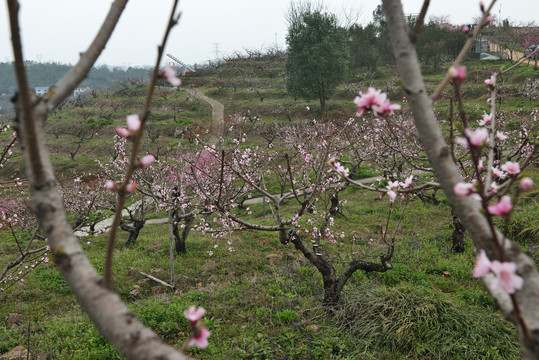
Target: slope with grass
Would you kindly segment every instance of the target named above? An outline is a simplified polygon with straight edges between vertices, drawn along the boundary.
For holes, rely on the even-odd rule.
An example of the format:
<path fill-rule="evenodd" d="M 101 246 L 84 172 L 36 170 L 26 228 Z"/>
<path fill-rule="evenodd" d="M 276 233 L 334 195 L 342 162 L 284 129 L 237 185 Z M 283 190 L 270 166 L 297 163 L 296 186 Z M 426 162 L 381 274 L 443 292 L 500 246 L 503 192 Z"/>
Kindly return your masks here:
<path fill-rule="evenodd" d="M 519 347 L 516 330 L 497 313 L 492 300 L 479 281 L 472 279 L 473 249 L 469 241 L 463 254 L 450 252 L 451 216 L 443 194 L 436 194 L 439 205 L 428 202 L 414 201 L 403 216 L 391 270 L 384 273 L 355 273 L 347 284 L 339 307 L 330 312 L 320 305 L 323 294 L 322 280 L 317 270 L 290 245 L 282 245 L 276 234 L 250 230 L 231 233 L 221 239 L 195 232 L 188 239 L 188 252 L 175 258 L 176 279 L 174 292 L 140 275 L 139 270 L 164 280 L 168 280 L 169 264 L 168 229 L 162 225 L 146 225 L 133 248 L 117 248 L 113 272 L 119 293 L 141 320 L 171 344 L 180 347 L 190 331 L 182 312 L 191 305 L 203 306 L 207 311 L 205 322 L 211 331 L 210 346 L 205 350 L 189 349 L 191 356 L 205 359 L 519 359 Z M 57 359 L 120 359 L 115 349 L 98 334 L 77 304 L 65 282 L 51 260 L 48 265 L 39 266 L 20 282 L 0 293 L 0 355 L 19 345 L 27 347 L 34 357 Z M 284 91 L 283 58 L 274 54 L 271 58 L 237 59 L 202 71 L 184 81 L 185 86 L 199 89 L 224 105 L 224 123 L 232 115 L 261 116 L 260 126 L 318 118 L 316 102 L 288 97 Z M 81 169 L 95 171 L 94 160 L 109 158 L 114 126 L 124 126 L 125 116 L 139 110 L 145 87 L 130 86 L 109 94 L 101 94 L 79 103 L 67 104 L 51 118 L 47 134 L 59 176 L 66 176 Z M 196 146 L 192 136 L 198 135 L 205 140 L 211 139 L 212 107 L 188 91 L 158 88 L 149 124 L 158 135 L 154 140 L 147 137 L 142 150 L 165 157 L 168 148 Z M 339 196 L 348 200 L 335 224 L 351 235 L 347 240 L 323 245 L 324 252 L 340 272 L 352 256 L 360 254 L 375 259 L 383 245 L 377 239 L 388 215 L 392 226 L 402 217 L 395 213 L 388 214 L 387 206 L 377 195 L 348 187 Z M 403 98 L 393 70 L 387 67 L 374 74 L 351 75 L 350 83 L 341 86 L 334 100 L 328 103 L 327 119 L 346 119 L 354 114 L 353 97 L 359 88 L 374 86 L 388 92 L 391 99 Z M 530 255 L 539 262 L 539 242 L 537 226 L 538 191 L 521 195 L 517 214 L 507 225 L 509 234 L 527 248 Z M 488 64 L 470 61 L 467 65 L 469 75 L 464 90 L 467 101 L 466 110 L 473 121 L 481 117 L 487 95 L 482 81 L 502 63 Z M 524 78 L 534 75 L 532 68 L 520 68 L 502 83 L 503 108 L 514 127 L 534 104 L 517 91 Z M 80 240 L 97 270 L 103 271 L 106 234 Z M 71 160 L 68 153 L 76 144 L 74 136 L 66 134 L 74 123 L 80 123 L 99 134 L 82 144 L 80 152 Z M 10 232 L 0 229 L 0 259 L 9 259 L 18 254 Z M 251 215 L 244 209 L 237 209 L 249 219 L 263 223 L 270 220 L 261 203 L 250 204 Z M 428 85 L 431 90 L 444 74 L 439 69 L 426 70 Z M 5 167 L 10 176 L 21 171 L 21 156 L 16 156 Z M 450 104 L 448 91 L 436 105 L 442 120 Z M 529 175 L 539 183 L 538 168 L 529 168 Z"/>

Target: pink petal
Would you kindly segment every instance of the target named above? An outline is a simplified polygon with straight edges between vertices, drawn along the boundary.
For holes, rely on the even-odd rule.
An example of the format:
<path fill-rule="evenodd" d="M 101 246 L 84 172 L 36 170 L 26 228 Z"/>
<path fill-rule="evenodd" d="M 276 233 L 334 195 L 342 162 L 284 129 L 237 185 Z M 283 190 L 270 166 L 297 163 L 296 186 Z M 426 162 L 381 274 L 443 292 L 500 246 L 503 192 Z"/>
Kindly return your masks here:
<path fill-rule="evenodd" d="M 533 186 L 533 181 L 531 178 L 527 177 L 526 177 L 521 180 L 520 185 L 519 185 L 521 190 L 526 191 L 531 190 Z"/>
<path fill-rule="evenodd" d="M 479 254 L 476 259 L 475 265 L 472 274 L 474 278 L 478 278 L 483 276 L 487 274 L 491 271 L 491 263 L 483 249 L 481 249 Z"/>
<path fill-rule="evenodd" d="M 199 329 L 198 329 L 197 333 L 198 331 L 197 337 L 192 336 L 189 341 L 188 344 L 190 346 L 196 346 L 200 348 L 206 348 L 208 345 L 208 339 L 210 335 L 210 331 L 206 328 L 208 327 L 204 327 Z"/>
<path fill-rule="evenodd" d="M 132 135 L 131 134 L 127 129 L 119 127 L 116 128 L 116 133 L 120 136 L 124 138 L 128 138 Z"/>
<path fill-rule="evenodd" d="M 466 183 L 460 182 L 456 184 L 455 184 L 453 189 L 454 193 L 458 196 L 467 196 L 474 192 L 474 185 L 470 183 Z"/>
<path fill-rule="evenodd" d="M 141 159 L 139 163 L 139 167 L 146 167 L 150 165 L 155 161 L 155 157 L 152 155 L 146 155 Z"/>
<path fill-rule="evenodd" d="M 491 289 L 495 289 L 501 285 L 508 294 L 513 294 L 517 290 L 522 288 L 524 282 L 522 278 L 516 274 L 517 265 L 513 262 L 501 262 L 494 260 L 491 265 L 492 272 L 496 275 L 496 280 L 491 284 Z"/>
<path fill-rule="evenodd" d="M 136 189 L 137 183 L 133 181 L 134 182 L 130 182 L 125 188 L 125 191 L 128 193 L 130 193 L 134 191 Z"/>
<path fill-rule="evenodd" d="M 127 115 L 126 120 L 127 120 L 128 130 L 133 133 L 133 132 L 137 132 L 140 128 L 141 124 L 140 118 L 139 118 L 138 114 L 130 114 L 132 115 Z"/>
<path fill-rule="evenodd" d="M 117 190 L 118 188 L 118 184 L 110 180 L 107 180 L 104 185 L 106 189 L 113 191 Z"/>
<path fill-rule="evenodd" d="M 191 306 L 188 310 L 184 311 L 184 317 L 191 322 L 197 323 L 195 322 L 197 322 L 205 315 L 206 311 L 204 308 L 200 307 L 198 309 L 194 306 Z"/>

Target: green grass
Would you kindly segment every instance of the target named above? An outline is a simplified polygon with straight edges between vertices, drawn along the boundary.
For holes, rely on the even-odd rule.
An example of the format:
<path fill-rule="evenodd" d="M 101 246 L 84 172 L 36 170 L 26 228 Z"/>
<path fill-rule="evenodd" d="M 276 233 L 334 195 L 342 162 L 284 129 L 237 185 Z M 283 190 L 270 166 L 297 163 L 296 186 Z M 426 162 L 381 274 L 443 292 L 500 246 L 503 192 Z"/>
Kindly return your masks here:
<path fill-rule="evenodd" d="M 495 312 L 492 300 L 479 281 L 471 278 L 473 260 L 472 247 L 468 245 L 466 253 L 455 256 L 449 250 L 448 208 L 416 201 L 403 219 L 404 224 L 415 223 L 415 229 L 404 229 L 396 246 L 393 270 L 383 273 L 356 273 L 345 288 L 340 307 L 332 314 L 321 307 L 323 291 L 321 278 L 317 270 L 292 247 L 279 245 L 277 234 L 246 231 L 218 239 L 194 233 L 188 238 L 188 253 L 176 257 L 176 292 L 172 293 L 129 268 L 141 270 L 168 282 L 168 230 L 166 225 L 145 226 L 134 247 L 117 249 L 113 269 L 118 293 L 139 318 L 172 345 L 179 347 L 188 335 L 188 325 L 182 313 L 191 305 L 203 306 L 208 311 L 204 321 L 212 332 L 208 349 L 189 349 L 190 354 L 201 359 L 335 359 L 414 358 L 519 359 L 519 347 L 515 328 Z M 22 282 L 3 293 L 0 320 L 12 312 L 22 315 L 23 321 L 16 328 L 0 321 L 0 354 L 19 344 L 29 344 L 33 354 L 59 358 L 88 359 L 117 359 L 119 354 L 96 331 L 77 304 L 66 283 L 54 267 L 40 266 Z M 385 207 L 373 194 L 347 188 L 348 203 L 344 209 L 347 219 L 335 219 L 344 227 L 355 229 L 363 240 L 323 247 L 339 272 L 356 251 L 376 253 L 379 244 L 369 245 L 364 240 L 375 234 Z M 104 265 L 105 235 L 80 240 L 93 265 L 101 272 Z M 269 254 L 281 254 L 282 261 L 270 262 L 264 257 Z M 231 241 L 237 252 L 228 253 L 226 241 Z M 139 297 L 129 296 L 136 285 L 140 293 Z M 416 226 L 419 219 L 430 226 Z M 3 231 L 2 243 L 9 239 Z M 211 258 L 206 252 L 210 249 L 215 253 Z"/>
<path fill-rule="evenodd" d="M 471 277 L 473 262 L 472 245 L 468 240 L 464 254 L 450 253 L 451 217 L 443 194 L 436 195 L 441 205 L 414 201 L 402 218 L 399 211 L 388 213 L 387 202 L 379 200 L 378 195 L 349 187 L 339 194 L 349 202 L 342 208 L 343 215 L 335 216 L 336 228 L 350 236 L 337 244 L 323 244 L 323 250 L 339 273 L 355 255 L 376 261 L 383 248 L 379 235 L 389 214 L 391 230 L 401 221 L 391 270 L 384 273 L 356 272 L 346 286 L 338 308 L 331 313 L 322 307 L 323 286 L 320 274 L 292 245 L 282 246 L 276 233 L 244 231 L 218 239 L 192 232 L 187 241 L 188 253 L 175 257 L 176 291 L 172 292 L 147 279 L 131 268 L 142 271 L 169 282 L 168 230 L 166 225 L 145 226 L 132 248 L 116 248 L 113 272 L 117 292 L 139 318 L 167 342 L 179 348 L 189 334 L 183 311 L 191 305 L 206 307 L 205 325 L 212 331 L 208 349 L 188 349 L 191 356 L 202 359 L 519 359 L 519 348 L 516 330 L 496 312 L 493 301 L 480 281 Z M 95 330 L 53 264 L 41 265 L 21 282 L 0 294 L 0 355 L 19 345 L 29 348 L 33 356 L 55 359 L 119 359 L 117 351 Z M 264 91 L 266 97 L 262 103 L 257 94 L 240 85 L 235 92 L 227 81 L 237 76 L 223 65 L 223 74 L 212 73 L 183 81 L 205 89 L 206 93 L 224 103 L 227 114 L 250 112 L 262 115 L 264 124 L 288 122 L 284 109 L 294 108 L 296 120 L 317 117 L 318 102 L 287 97 L 280 74 L 283 64 L 263 65 L 275 75 L 267 77 L 252 63 L 252 71 L 273 88 Z M 211 113 L 210 105 L 192 98 L 183 90 L 163 93 L 153 101 L 152 118 L 161 125 L 172 126 L 175 113 L 177 126 L 203 125 Z M 107 158 L 113 126 L 101 122 L 103 132 L 89 143 L 72 162 L 62 146 L 69 146 L 73 141 L 63 135 L 58 142 L 49 134 L 54 163 L 61 174 L 93 167 L 95 158 Z M 539 257 L 537 192 L 522 194 L 518 211 L 507 226 L 509 235 L 520 243 L 537 262 Z M 505 63 L 487 63 L 467 61 L 469 80 L 463 86 L 468 95 L 466 108 L 472 120 L 483 113 L 486 97 L 482 81 Z M 90 106 L 98 106 L 99 101 L 126 101 L 125 107 L 114 111 L 114 126 L 125 126 L 125 114 L 139 110 L 145 90 L 134 86 L 116 92 L 114 99 L 99 95 Z M 103 272 L 106 235 L 80 240 L 89 258 L 99 272 Z M 344 88 L 328 104 L 328 118 L 346 118 L 356 111 Z M 505 80 L 508 88 L 515 92 L 523 78 L 536 75 L 532 67 L 520 67 Z M 8 232 L 0 230 L 0 255 L 3 261 L 16 256 L 16 249 Z M 251 205 L 252 215 L 247 216 L 245 209 L 238 209 L 246 219 L 264 224 L 272 223 L 269 207 L 262 217 L 262 204 Z M 188 143 L 167 134 L 159 138 L 155 145 L 145 140 L 142 151 Z M 513 93 L 502 105 L 506 111 L 532 107 L 531 101 Z M 392 78 L 391 69 L 381 69 L 372 85 L 384 88 Z M 430 91 L 445 72 L 439 71 L 424 76 Z M 16 156 L 5 166 L 12 171 L 22 167 L 22 158 Z M 374 176 L 368 167 L 361 167 L 355 178 Z M 439 100 L 435 108 L 442 113 L 448 109 L 448 101 Z M 14 324 L 7 322 L 9 314 L 19 314 L 23 320 Z M 75 109 L 66 109 L 64 120 L 78 117 Z M 287 217 L 295 213 L 291 205 L 281 209 Z M 283 259 L 271 262 L 265 257 L 277 253 Z M 535 183 L 539 181 L 537 169 L 529 169 Z M 127 235 L 120 231 L 118 243 L 123 243 Z M 401 89 L 397 87 L 390 96 L 400 97 Z M 232 242 L 235 252 L 229 252 L 227 240 Z M 264 141 L 255 137 L 250 145 Z M 140 295 L 132 296 L 136 286 Z M 497 223 L 503 229 L 504 221 Z"/>

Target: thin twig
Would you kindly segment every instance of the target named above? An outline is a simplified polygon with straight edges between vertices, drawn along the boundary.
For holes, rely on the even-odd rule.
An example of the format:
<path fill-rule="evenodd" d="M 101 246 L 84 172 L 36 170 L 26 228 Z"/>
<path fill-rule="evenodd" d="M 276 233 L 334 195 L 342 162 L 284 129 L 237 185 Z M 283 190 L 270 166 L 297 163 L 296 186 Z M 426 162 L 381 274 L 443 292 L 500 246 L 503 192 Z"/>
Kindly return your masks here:
<path fill-rule="evenodd" d="M 493 0 L 487 10 L 483 14 L 476 27 L 471 37 L 469 37 L 465 44 L 458 55 L 453 64 L 454 68 L 455 67 L 459 66 L 481 30 L 490 14 L 490 12 L 494 5 L 497 0 Z M 430 97 L 432 101 L 437 100 L 440 95 L 451 79 L 451 75 L 449 70 L 442 81 Z"/>
<path fill-rule="evenodd" d="M 126 194 L 125 188 L 129 183 L 135 170 L 140 146 L 143 134 L 144 126 L 149 116 L 151 99 L 152 99 L 159 73 L 159 67 L 167 39 L 172 29 L 177 23 L 176 12 L 176 8 L 179 0 L 175 0 L 173 4 L 166 30 L 161 44 L 158 48 L 158 52 L 156 62 L 152 74 L 142 114 L 140 129 L 135 136 L 133 146 L 129 163 L 123 183 L 118 192 L 115 215 L 111 227 L 108 240 L 104 272 L 104 281 L 106 286 L 112 288 L 112 263 L 117 229 L 120 219 L 122 210 L 125 202 Z"/>
<path fill-rule="evenodd" d="M 422 6 L 421 12 L 417 18 L 412 31 L 412 43 L 416 43 L 420 32 L 422 27 L 424 23 L 424 21 L 430 2 L 430 0 L 425 0 Z"/>

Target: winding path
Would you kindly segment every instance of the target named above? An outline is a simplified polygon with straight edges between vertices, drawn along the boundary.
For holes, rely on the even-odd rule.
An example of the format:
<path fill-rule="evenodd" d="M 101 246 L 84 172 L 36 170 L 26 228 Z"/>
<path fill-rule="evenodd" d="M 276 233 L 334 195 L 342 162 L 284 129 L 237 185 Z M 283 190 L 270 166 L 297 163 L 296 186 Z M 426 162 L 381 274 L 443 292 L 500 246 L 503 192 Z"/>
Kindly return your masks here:
<path fill-rule="evenodd" d="M 200 90 L 196 89 L 185 89 L 188 93 L 195 97 L 203 100 L 210 104 L 212 108 L 212 129 L 211 136 L 209 142 L 210 145 L 216 145 L 218 142 L 218 137 L 214 134 L 220 131 L 224 123 L 224 105 L 218 101 L 214 99 L 208 97 L 203 94 Z"/>

